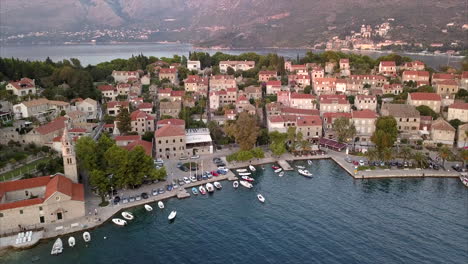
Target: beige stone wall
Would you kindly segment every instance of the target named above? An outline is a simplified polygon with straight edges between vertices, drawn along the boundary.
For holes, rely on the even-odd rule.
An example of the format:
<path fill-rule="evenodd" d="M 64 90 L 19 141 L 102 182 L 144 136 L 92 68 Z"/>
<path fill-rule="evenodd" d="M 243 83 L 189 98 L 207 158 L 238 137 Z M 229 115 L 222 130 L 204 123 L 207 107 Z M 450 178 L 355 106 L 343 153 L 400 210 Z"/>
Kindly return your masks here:
<path fill-rule="evenodd" d="M 455 132 L 444 130 L 434 130 L 434 129 L 431 131 L 431 135 L 432 139 L 435 143 L 439 143 L 451 145 L 453 144 L 455 136 Z"/>
<path fill-rule="evenodd" d="M 420 122 L 420 118 L 403 118 L 395 117 L 395 118 L 397 121 L 397 127 L 400 132 L 404 132 L 416 134 L 417 132 L 418 134 Z"/>
<path fill-rule="evenodd" d="M 302 127 L 297 127 L 297 132 L 301 132 L 303 135 L 303 139 L 307 140 L 320 137 L 322 136 L 322 126 L 300 126 Z"/>
<path fill-rule="evenodd" d="M 448 111 L 448 120 L 458 119 L 463 122 L 468 122 L 468 110 L 462 109 L 449 108 Z"/>
<path fill-rule="evenodd" d="M 186 145 L 185 140 L 185 135 L 183 136 L 165 137 L 161 138 L 157 138 L 155 139 L 156 145 L 156 157 L 159 158 L 167 159 L 168 158 L 173 159 L 177 159 L 185 155 L 186 151 L 185 149 Z"/>
<path fill-rule="evenodd" d="M 43 197 L 45 193 L 45 185 L 40 187 L 18 190 L 5 193 L 5 197 L 6 201 L 10 202 L 22 200 L 29 199 L 33 196 Z"/>

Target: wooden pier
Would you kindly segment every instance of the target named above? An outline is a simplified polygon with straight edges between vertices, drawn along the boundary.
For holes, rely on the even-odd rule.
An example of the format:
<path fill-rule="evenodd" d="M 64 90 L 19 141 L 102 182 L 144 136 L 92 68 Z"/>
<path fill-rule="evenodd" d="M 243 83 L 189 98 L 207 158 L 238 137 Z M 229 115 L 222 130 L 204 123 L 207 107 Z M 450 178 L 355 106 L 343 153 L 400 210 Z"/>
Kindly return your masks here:
<path fill-rule="evenodd" d="M 286 171 L 290 171 L 294 170 L 294 168 L 290 166 L 290 164 L 285 160 L 279 160 L 278 163 L 283 170 Z"/>

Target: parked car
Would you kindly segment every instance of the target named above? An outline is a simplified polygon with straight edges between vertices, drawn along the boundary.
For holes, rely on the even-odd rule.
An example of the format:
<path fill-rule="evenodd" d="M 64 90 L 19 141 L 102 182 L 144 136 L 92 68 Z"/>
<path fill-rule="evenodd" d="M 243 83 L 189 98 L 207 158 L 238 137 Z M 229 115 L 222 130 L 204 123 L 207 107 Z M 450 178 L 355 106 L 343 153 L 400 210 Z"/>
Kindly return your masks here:
<path fill-rule="evenodd" d="M 198 159 L 201 157 L 199 155 L 195 155 L 190 158 L 192 159 Z"/>
<path fill-rule="evenodd" d="M 135 197 L 131 196 L 130 196 L 128 200 L 130 201 L 128 202 L 134 202 L 135 201 Z"/>
<path fill-rule="evenodd" d="M 178 159 L 181 160 L 188 160 L 188 157 L 186 156 L 182 156 Z"/>
<path fill-rule="evenodd" d="M 365 164 L 366 163 L 362 160 L 359 160 L 359 166 L 364 166 Z"/>
<path fill-rule="evenodd" d="M 119 196 L 115 196 L 113 200 L 114 204 L 118 204 L 120 202 L 121 198 Z"/>
<path fill-rule="evenodd" d="M 148 199 L 149 198 L 148 193 L 144 192 L 142 194 L 141 192 L 141 197 L 144 199 Z"/>
<path fill-rule="evenodd" d="M 347 157 L 346 159 L 345 157 L 345 161 L 349 163 L 353 162 L 352 161 L 351 158 Z"/>
<path fill-rule="evenodd" d="M 177 182 L 172 185 L 174 190 L 175 189 L 176 189 L 180 187 L 178 183 Z"/>
<path fill-rule="evenodd" d="M 123 205 L 124 204 L 128 203 L 128 198 L 123 198 L 122 201 Z"/>
<path fill-rule="evenodd" d="M 179 169 L 185 172 L 188 172 L 190 170 L 186 167 L 184 166 L 180 166 L 182 167 L 179 167 Z"/>
<path fill-rule="evenodd" d="M 159 188 L 158 191 L 159 194 L 161 194 L 165 193 L 165 190 L 163 188 Z"/>
<path fill-rule="evenodd" d="M 158 190 L 157 189 L 153 189 L 152 191 L 152 195 L 155 196 L 159 195 L 158 194 Z"/>
<path fill-rule="evenodd" d="M 183 180 L 186 184 L 187 184 L 191 183 L 190 179 L 188 177 L 184 177 Z"/>
<path fill-rule="evenodd" d="M 166 189 L 167 191 L 171 191 L 173 189 L 173 185 L 172 184 L 168 184 L 167 186 L 166 184 Z"/>
<path fill-rule="evenodd" d="M 137 195 L 135 199 L 137 200 L 135 201 L 140 201 L 142 199 L 140 195 Z"/>

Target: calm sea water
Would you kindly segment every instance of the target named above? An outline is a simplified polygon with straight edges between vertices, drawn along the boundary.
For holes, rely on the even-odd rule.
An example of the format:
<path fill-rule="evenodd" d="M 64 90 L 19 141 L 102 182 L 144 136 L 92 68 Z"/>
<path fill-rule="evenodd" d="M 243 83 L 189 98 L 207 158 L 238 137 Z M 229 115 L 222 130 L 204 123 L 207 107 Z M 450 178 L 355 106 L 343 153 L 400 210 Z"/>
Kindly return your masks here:
<path fill-rule="evenodd" d="M 315 161 L 310 169 L 316 177 L 308 180 L 294 172 L 288 172 L 280 179 L 268 165 L 264 172 L 257 172 L 254 188 L 249 190 L 242 187 L 236 190 L 227 182 L 222 182 L 224 188 L 211 195 L 194 197 L 184 200 L 168 199 L 164 211 L 157 209 L 150 213 L 141 208 L 132 209 L 136 217 L 127 227 L 118 227 L 110 222 L 91 232 L 93 241 L 86 248 L 80 234 L 75 248 L 65 247 L 63 254 L 53 257 L 49 254 L 54 241 L 47 241 L 31 249 L 8 254 L 0 259 L 0 263 L 31 263 L 31 258 L 40 257 L 39 263 L 53 264 L 58 263 L 234 263 L 467 263 L 468 255 L 468 190 L 456 179 L 395 179 L 355 181 L 333 162 L 328 160 Z M 179 211 L 175 222 L 168 224 L 167 217 L 171 209 Z M 257 193 L 263 194 L 267 201 L 262 205 L 256 198 Z"/>
<path fill-rule="evenodd" d="M 304 49 L 251 49 L 233 50 L 195 49 L 191 44 L 150 44 L 110 44 L 88 45 L 55 45 L 51 46 L 47 45 L 19 46 L 0 46 L 0 57 L 13 57 L 22 59 L 37 60 L 44 60 L 49 56 L 53 61 L 72 58 L 78 58 L 84 66 L 90 64 L 94 65 L 104 61 L 108 61 L 119 58 L 129 58 L 133 55 L 137 55 L 142 53 L 147 56 L 164 57 L 171 57 L 175 54 L 188 56 L 189 51 L 204 51 L 213 54 L 219 51 L 231 54 L 238 54 L 246 52 L 255 52 L 261 54 L 276 53 L 289 58 L 296 58 L 297 55 L 303 56 L 308 51 Z M 458 67 L 461 60 L 460 58 L 450 58 L 445 55 L 440 55 L 436 56 L 428 55 L 427 56 L 410 54 L 402 54 L 418 60 L 422 60 L 430 66 L 436 68 L 441 65 L 445 65 L 449 64 Z M 385 53 L 374 52 L 370 51 L 362 51 L 361 53 L 375 58 L 385 55 Z"/>

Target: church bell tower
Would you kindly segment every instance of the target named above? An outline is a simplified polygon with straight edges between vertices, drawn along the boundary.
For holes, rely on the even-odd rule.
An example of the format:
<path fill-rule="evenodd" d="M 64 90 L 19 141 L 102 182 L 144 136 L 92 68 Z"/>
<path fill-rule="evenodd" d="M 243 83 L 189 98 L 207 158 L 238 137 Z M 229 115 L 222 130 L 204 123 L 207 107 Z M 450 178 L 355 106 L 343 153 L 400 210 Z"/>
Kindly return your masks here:
<path fill-rule="evenodd" d="M 74 183 L 78 183 L 78 173 L 76 160 L 76 156 L 74 151 L 74 147 L 68 133 L 68 122 L 67 122 L 64 129 L 62 138 L 61 142 L 62 144 L 62 152 L 64 168 L 64 173 L 67 178 L 71 179 Z"/>

